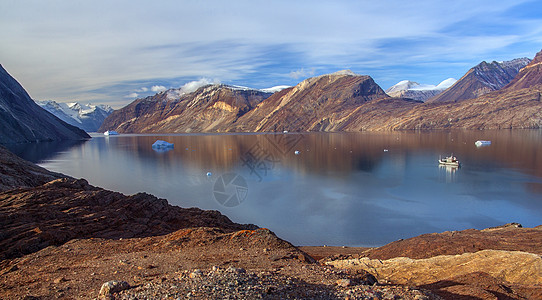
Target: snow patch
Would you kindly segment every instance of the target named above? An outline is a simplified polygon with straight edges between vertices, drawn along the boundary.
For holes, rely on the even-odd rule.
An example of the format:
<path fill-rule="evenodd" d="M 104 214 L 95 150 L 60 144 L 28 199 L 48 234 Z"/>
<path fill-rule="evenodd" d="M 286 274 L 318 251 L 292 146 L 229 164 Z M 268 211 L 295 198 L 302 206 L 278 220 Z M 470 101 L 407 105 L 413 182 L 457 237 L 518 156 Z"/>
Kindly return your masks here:
<path fill-rule="evenodd" d="M 275 93 L 287 88 L 289 88 L 292 86 L 284 85 L 278 85 L 280 86 L 275 86 L 270 88 L 260 89 L 260 91 L 267 93 Z"/>

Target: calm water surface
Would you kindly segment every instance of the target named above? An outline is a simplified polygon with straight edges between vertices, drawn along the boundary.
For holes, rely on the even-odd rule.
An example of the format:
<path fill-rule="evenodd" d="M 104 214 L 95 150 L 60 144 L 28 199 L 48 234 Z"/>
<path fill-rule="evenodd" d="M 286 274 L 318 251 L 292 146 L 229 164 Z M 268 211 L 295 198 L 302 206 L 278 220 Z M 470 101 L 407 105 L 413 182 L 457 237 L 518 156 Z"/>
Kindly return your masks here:
<path fill-rule="evenodd" d="M 462 132 L 337 133 L 221 135 L 123 135 L 106 137 L 97 134 L 90 140 L 82 143 L 62 144 L 45 143 L 25 146 L 14 151 L 48 169 L 88 180 L 91 184 L 129 194 L 145 192 L 167 199 L 174 205 L 219 210 L 236 222 L 251 223 L 272 229 L 279 236 L 297 245 L 319 245 L 378 246 L 395 240 L 425 233 L 472 228 L 480 229 L 516 221 L 529 228 L 542 224 L 542 131 L 494 131 Z M 448 155 L 453 152 L 463 164 L 459 169 L 440 167 L 437 162 L 439 155 Z M 155 151 L 150 146 L 158 139 L 174 143 L 176 147 L 169 151 Z M 491 146 L 477 148 L 473 143 L 480 139 L 493 141 Z"/>

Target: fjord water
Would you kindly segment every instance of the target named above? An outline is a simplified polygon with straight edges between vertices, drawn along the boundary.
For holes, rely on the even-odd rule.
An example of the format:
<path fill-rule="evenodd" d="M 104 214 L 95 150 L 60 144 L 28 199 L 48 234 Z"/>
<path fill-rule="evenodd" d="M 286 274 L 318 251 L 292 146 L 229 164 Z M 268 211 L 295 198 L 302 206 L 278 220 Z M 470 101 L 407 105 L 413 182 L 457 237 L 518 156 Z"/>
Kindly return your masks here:
<path fill-rule="evenodd" d="M 542 131 L 525 131 L 475 131 L 364 133 L 249 134 L 239 135 L 123 135 L 106 137 L 97 134 L 84 143 L 54 147 L 43 144 L 30 145 L 17 151 L 50 170 L 85 179 L 94 185 L 128 194 L 146 192 L 168 200 L 173 205 L 219 210 L 237 223 L 250 223 L 269 228 L 279 236 L 297 245 L 320 245 L 377 246 L 399 239 L 426 233 L 473 228 L 481 229 L 516 221 L 528 227 L 542 225 Z M 438 166 L 438 158 L 452 153 L 463 163 L 460 169 Z M 175 144 L 174 150 L 153 150 L 151 146 L 158 138 Z M 491 146 L 477 148 L 474 144 L 476 140 L 492 140 Z"/>

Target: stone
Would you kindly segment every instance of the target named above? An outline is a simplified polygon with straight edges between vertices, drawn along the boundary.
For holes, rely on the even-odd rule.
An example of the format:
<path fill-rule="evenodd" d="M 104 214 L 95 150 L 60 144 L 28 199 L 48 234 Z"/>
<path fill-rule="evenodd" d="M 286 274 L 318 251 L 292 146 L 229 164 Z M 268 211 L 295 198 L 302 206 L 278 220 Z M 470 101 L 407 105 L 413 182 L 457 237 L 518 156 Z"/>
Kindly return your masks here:
<path fill-rule="evenodd" d="M 339 286 L 343 287 L 347 287 L 351 285 L 351 280 L 349 279 L 340 279 L 336 281 L 336 284 Z"/>
<path fill-rule="evenodd" d="M 104 283 L 101 288 L 99 294 L 100 297 L 110 297 L 112 294 L 117 293 L 130 288 L 130 285 L 125 281 L 109 281 L 105 283 Z"/>

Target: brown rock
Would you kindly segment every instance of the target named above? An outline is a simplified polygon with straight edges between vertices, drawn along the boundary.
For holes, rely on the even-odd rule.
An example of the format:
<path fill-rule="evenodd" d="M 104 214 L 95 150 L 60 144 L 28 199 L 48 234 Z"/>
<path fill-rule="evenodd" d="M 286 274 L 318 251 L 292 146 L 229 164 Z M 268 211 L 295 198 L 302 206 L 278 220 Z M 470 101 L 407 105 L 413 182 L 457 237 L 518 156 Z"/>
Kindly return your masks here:
<path fill-rule="evenodd" d="M 0 242 L 0 259 L 15 257 L 36 251 L 51 245 L 60 245 L 71 239 L 96 237 L 113 239 L 161 235 L 176 231 L 181 228 L 196 227 L 217 227 L 230 231 L 257 228 L 253 225 L 242 225 L 234 223 L 225 216 L 216 211 L 206 211 L 195 208 L 186 209 L 169 205 L 165 199 L 159 199 L 149 194 L 141 193 L 129 196 L 95 187 L 90 185 L 83 179 L 78 180 L 65 178 L 56 180 L 35 188 L 17 189 L 0 193 L 0 226 L 3 230 Z"/>
<path fill-rule="evenodd" d="M 519 251 L 527 252 L 542 255 L 542 229 L 540 226 L 535 228 L 522 228 L 518 223 L 512 223 L 507 225 L 481 230 L 470 229 L 461 231 L 451 231 L 440 233 L 425 234 L 412 238 L 393 242 L 384 246 L 367 251 L 366 256 L 375 259 L 388 259 L 396 257 L 407 257 L 415 259 L 423 258 L 427 258 L 439 255 L 452 255 L 475 252 L 481 250 L 487 249 Z"/>
<path fill-rule="evenodd" d="M 458 276 L 463 276 L 475 272 L 483 272 L 500 280 L 516 284 L 537 285 L 542 284 L 542 258 L 538 255 L 518 251 L 484 250 L 474 253 L 467 253 L 459 255 L 444 255 L 423 259 L 412 259 L 404 257 L 400 257 L 384 260 L 364 258 L 333 261 L 327 263 L 337 268 L 348 269 L 361 269 L 373 274 L 380 280 L 384 279 L 399 284 L 410 284 L 421 285 L 428 284 Z"/>

